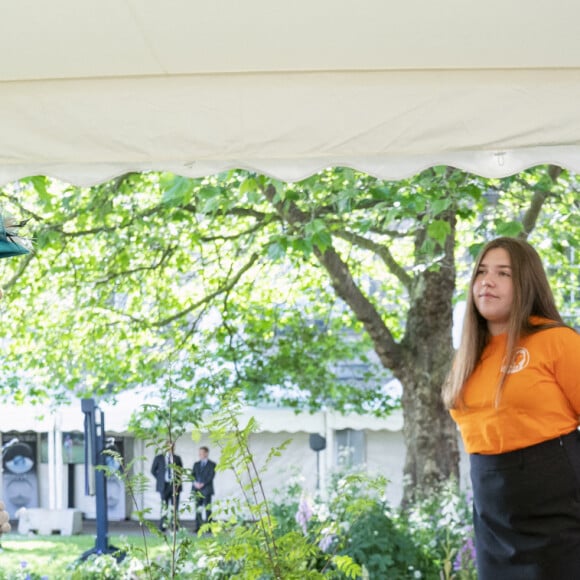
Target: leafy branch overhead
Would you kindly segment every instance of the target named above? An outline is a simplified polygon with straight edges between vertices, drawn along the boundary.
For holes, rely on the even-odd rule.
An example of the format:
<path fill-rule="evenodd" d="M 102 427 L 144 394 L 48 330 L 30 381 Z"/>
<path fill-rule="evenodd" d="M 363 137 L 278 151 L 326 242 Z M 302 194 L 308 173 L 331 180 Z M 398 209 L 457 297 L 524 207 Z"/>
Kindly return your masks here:
<path fill-rule="evenodd" d="M 6 299 L 1 307 L 12 322 L 1 331 L 9 345 L 5 354 L 6 388 L 29 385 L 37 394 L 119 389 L 160 379 L 170 363 L 189 380 L 203 380 L 203 373 L 225 372 L 254 399 L 280 399 L 289 404 L 362 408 L 374 401 L 374 409 L 387 409 L 392 401 L 380 388 L 387 381 L 381 367 L 400 375 L 409 361 L 403 350 L 410 341 L 409 326 L 428 279 L 444 266 L 445 244 L 457 226 L 458 248 L 475 248 L 493 232 L 515 234 L 529 232 L 544 241 L 555 223 L 563 230 L 554 241 L 554 264 L 574 246 L 578 215 L 565 213 L 566 204 L 578 204 L 576 178 L 553 168 L 532 170 L 505 180 L 482 180 L 448 168 L 437 168 L 396 184 L 383 181 L 340 167 L 295 184 L 285 184 L 240 170 L 196 180 L 169 174 L 128 174 L 93 188 L 72 187 L 44 177 L 33 177 L 0 190 L 1 203 L 28 219 L 35 238 L 35 254 L 0 264 Z M 350 359 L 354 368 L 364 369 L 351 385 L 337 377 L 337 367 Z M 543 213 L 553 216 L 551 223 L 542 222 Z M 459 272 L 467 269 L 459 253 Z"/>

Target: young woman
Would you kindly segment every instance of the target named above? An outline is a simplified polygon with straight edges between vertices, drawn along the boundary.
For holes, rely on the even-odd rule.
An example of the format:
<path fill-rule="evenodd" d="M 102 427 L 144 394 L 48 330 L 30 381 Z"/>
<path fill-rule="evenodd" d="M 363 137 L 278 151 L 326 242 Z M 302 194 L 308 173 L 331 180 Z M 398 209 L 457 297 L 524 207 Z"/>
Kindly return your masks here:
<path fill-rule="evenodd" d="M 443 391 L 443 398 L 459 428 L 467 451 L 470 455 L 476 554 L 479 580 L 580 580 L 580 438 L 578 430 L 580 411 L 580 335 L 565 325 L 557 309 L 539 254 L 526 242 L 513 238 L 499 238 L 486 245 L 476 263 L 470 285 L 462 338 L 451 373 Z"/>

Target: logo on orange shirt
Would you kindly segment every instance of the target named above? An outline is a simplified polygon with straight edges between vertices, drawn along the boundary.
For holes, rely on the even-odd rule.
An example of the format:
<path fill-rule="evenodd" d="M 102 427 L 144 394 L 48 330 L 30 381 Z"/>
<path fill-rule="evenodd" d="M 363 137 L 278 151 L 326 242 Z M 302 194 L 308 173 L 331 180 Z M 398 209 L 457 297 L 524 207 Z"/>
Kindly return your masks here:
<path fill-rule="evenodd" d="M 529 352 L 526 348 L 522 347 L 518 347 L 515 352 L 514 360 L 510 367 L 506 369 L 505 360 L 502 366 L 502 372 L 505 372 L 507 374 L 513 374 L 519 372 L 528 366 L 530 360 L 530 356 Z"/>

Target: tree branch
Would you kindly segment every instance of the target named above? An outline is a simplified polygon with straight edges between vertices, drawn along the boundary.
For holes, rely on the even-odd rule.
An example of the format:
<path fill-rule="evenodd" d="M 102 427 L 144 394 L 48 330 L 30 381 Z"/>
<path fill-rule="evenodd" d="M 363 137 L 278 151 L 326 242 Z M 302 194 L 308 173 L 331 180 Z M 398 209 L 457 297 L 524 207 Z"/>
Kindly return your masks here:
<path fill-rule="evenodd" d="M 536 225 L 541 210 L 544 203 L 551 193 L 551 190 L 542 190 L 536 189 L 532 198 L 532 200 L 522 219 L 523 231 L 519 234 L 519 238 L 526 239 Z M 559 176 L 563 171 L 561 167 L 553 165 L 550 165 L 547 170 L 549 176 L 553 184 L 555 184 Z"/>
<path fill-rule="evenodd" d="M 259 257 L 259 253 L 254 253 L 246 263 L 237 271 L 233 277 L 229 279 L 228 283 L 207 295 L 202 299 L 183 310 L 169 317 L 160 320 L 152 324 L 153 327 L 162 327 L 168 325 L 198 308 L 221 294 L 229 292 L 239 281 L 243 275 L 245 273 L 255 264 Z"/>
<path fill-rule="evenodd" d="M 176 248 L 175 246 L 171 246 L 165 249 L 157 262 L 149 266 L 143 266 L 123 271 L 111 273 L 105 277 L 95 282 L 95 285 L 100 285 L 105 284 L 115 279 L 123 276 L 127 276 L 144 271 L 152 271 L 157 269 L 162 266 L 169 256 L 173 253 Z"/>
<path fill-rule="evenodd" d="M 24 256 L 24 258 L 19 261 L 19 265 L 18 269 L 10 279 L 2 285 L 2 289 L 6 290 L 13 286 L 24 273 L 34 257 L 33 251 Z"/>
<path fill-rule="evenodd" d="M 31 210 L 25 207 L 19 200 L 16 196 L 10 195 L 3 191 L 0 191 L 0 197 L 4 198 L 10 201 L 22 214 L 39 222 L 44 221 L 42 217 Z"/>
<path fill-rule="evenodd" d="M 272 216 L 263 212 L 250 208 L 237 207 L 233 207 L 224 212 L 220 212 L 220 215 L 232 215 L 240 217 L 252 217 L 257 220 L 262 221 Z M 190 203 L 179 206 L 179 208 L 190 213 L 197 215 L 199 214 L 199 210 L 195 205 Z"/>
<path fill-rule="evenodd" d="M 394 258 L 387 246 L 380 244 L 353 232 L 343 230 L 339 230 L 334 233 L 339 237 L 359 247 L 370 251 L 380 257 L 391 273 L 394 274 L 409 292 L 412 284 L 412 279 Z"/>
<path fill-rule="evenodd" d="M 231 240 L 236 240 L 241 238 L 245 236 L 256 232 L 260 230 L 264 226 L 263 222 L 258 222 L 257 224 L 237 234 L 218 236 L 203 236 L 198 239 L 203 242 L 207 242 Z"/>
<path fill-rule="evenodd" d="M 58 232 L 65 237 L 73 238 L 102 233 L 109 233 L 129 227 L 138 220 L 156 214 L 162 209 L 161 206 L 157 205 L 149 208 L 137 214 L 135 214 L 128 220 L 123 223 L 110 226 L 105 225 L 84 230 L 69 232 L 62 229 L 62 224 L 49 225 L 47 229 L 52 229 Z"/>
<path fill-rule="evenodd" d="M 323 252 L 315 247 L 314 252 L 318 259 L 329 275 L 336 293 L 351 309 L 357 318 L 364 326 L 374 344 L 375 350 L 384 366 L 395 371 L 401 366 L 400 348 L 375 307 L 361 291 L 355 281 L 348 266 L 341 258 L 331 245 Z M 271 184 L 262 192 L 284 220 L 290 225 L 297 229 L 310 221 L 310 216 L 302 211 L 292 202 L 275 201 L 276 192 L 275 187 Z"/>

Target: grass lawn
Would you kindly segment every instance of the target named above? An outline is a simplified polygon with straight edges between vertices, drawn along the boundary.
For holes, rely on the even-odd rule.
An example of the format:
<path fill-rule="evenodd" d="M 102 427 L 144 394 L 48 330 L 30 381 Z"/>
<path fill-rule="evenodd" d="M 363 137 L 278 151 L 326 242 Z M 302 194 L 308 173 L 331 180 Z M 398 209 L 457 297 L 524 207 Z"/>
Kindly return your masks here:
<path fill-rule="evenodd" d="M 72 563 L 88 550 L 95 546 L 95 536 L 84 535 L 68 536 L 24 536 L 16 534 L 7 534 L 0 538 L 1 545 L 0 554 L 0 578 L 25 578 L 26 572 L 34 573 L 52 580 L 59 580 L 63 578 L 68 565 Z M 128 544 L 143 549 L 143 538 L 137 535 L 127 536 L 118 536 L 110 535 L 109 544 L 118 548 Z M 147 535 L 147 547 L 151 559 L 168 550 L 162 538 Z"/>

